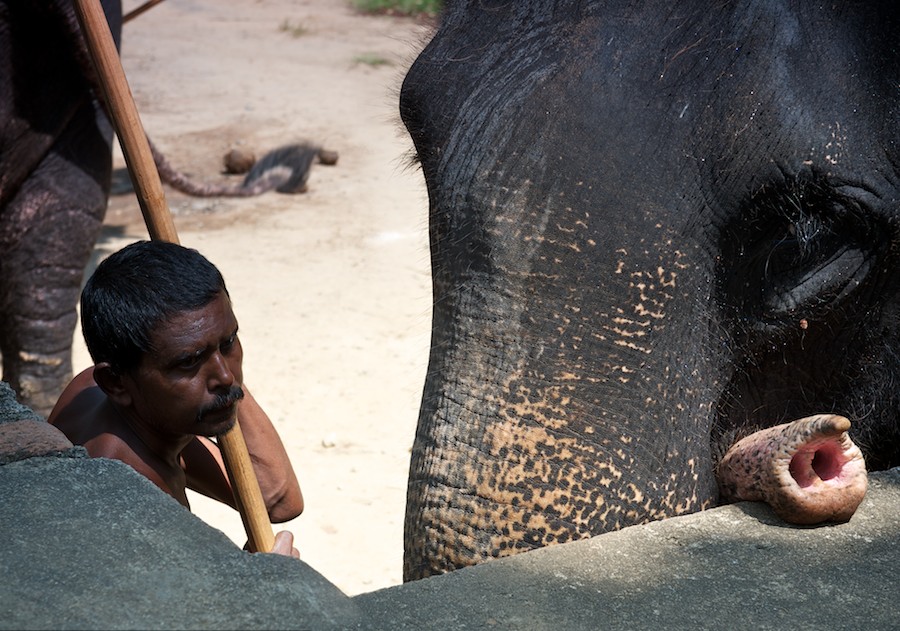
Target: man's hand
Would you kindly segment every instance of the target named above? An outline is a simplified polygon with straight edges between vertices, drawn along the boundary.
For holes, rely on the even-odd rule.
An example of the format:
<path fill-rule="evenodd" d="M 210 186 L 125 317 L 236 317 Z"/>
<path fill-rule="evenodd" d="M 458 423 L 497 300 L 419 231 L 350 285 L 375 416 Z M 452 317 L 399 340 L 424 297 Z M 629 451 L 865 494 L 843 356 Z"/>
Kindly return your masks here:
<path fill-rule="evenodd" d="M 294 535 L 289 531 L 281 531 L 275 534 L 274 543 L 271 553 L 284 555 L 299 559 L 300 555 L 299 551 L 293 545 Z"/>

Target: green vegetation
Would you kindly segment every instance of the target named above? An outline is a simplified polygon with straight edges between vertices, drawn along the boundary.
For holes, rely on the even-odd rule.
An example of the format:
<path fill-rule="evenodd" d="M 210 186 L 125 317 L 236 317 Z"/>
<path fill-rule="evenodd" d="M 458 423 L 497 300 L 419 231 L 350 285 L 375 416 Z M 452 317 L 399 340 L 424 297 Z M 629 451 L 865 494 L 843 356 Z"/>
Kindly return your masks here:
<path fill-rule="evenodd" d="M 441 11 L 443 3 L 442 0 L 352 0 L 352 3 L 358 10 L 369 13 L 384 13 L 400 15 L 436 15 Z"/>
<path fill-rule="evenodd" d="M 301 23 L 294 23 L 287 19 L 285 19 L 279 27 L 279 30 L 286 33 L 295 38 L 300 37 L 308 33 L 308 29 Z"/>
<path fill-rule="evenodd" d="M 388 65 L 392 65 L 392 62 L 388 59 L 375 53 L 364 53 L 356 56 L 354 59 L 354 63 L 368 65 L 374 67 Z"/>

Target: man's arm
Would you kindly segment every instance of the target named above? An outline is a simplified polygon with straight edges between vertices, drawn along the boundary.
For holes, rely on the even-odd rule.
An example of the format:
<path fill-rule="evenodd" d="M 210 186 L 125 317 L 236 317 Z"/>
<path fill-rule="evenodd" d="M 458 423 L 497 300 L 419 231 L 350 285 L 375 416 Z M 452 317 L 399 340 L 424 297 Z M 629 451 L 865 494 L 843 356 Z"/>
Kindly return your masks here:
<path fill-rule="evenodd" d="M 244 397 L 238 404 L 238 418 L 242 432 L 270 519 L 274 524 L 290 520 L 302 513 L 304 505 L 302 494 L 294 471 L 282 442 L 270 419 L 245 386 Z M 189 488 L 235 507 L 231 486 L 228 480 L 220 450 L 214 442 L 204 437 L 198 437 L 182 451 L 183 464 Z"/>

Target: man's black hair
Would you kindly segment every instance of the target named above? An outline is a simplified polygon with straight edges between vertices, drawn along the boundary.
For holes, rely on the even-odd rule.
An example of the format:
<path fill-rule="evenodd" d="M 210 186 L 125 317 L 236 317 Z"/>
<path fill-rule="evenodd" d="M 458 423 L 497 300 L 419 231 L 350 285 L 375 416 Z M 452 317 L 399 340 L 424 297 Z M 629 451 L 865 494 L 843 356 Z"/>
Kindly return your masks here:
<path fill-rule="evenodd" d="M 95 364 L 107 361 L 115 373 L 124 374 L 137 367 L 143 355 L 151 351 L 150 335 L 165 320 L 177 314 L 206 307 L 221 291 L 228 295 L 223 277 L 217 268 L 196 250 L 172 243 L 160 241 L 139 241 L 123 248 L 100 263 L 84 287 L 81 298 L 81 314 L 82 330 L 88 350 Z"/>

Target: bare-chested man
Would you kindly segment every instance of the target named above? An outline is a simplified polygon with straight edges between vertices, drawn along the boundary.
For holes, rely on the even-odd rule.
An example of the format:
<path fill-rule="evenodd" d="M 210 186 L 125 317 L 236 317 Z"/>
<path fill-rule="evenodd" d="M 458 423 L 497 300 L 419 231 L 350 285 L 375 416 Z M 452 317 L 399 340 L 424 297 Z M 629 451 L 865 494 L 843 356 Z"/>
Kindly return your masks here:
<path fill-rule="evenodd" d="M 233 495 L 218 446 L 210 439 L 229 430 L 238 418 L 272 523 L 290 521 L 304 510 L 302 493 L 287 454 L 273 424 L 243 384 L 241 343 L 238 338 L 238 325 L 223 278 L 215 266 L 195 250 L 171 243 L 143 241 L 127 246 L 101 263 L 88 281 L 81 295 L 82 332 L 95 365 L 76 376 L 63 392 L 48 420 L 66 434 L 73 443 L 84 446 L 92 457 L 114 458 L 131 466 L 189 509 L 186 487 L 235 507 Z M 298 557 L 290 531 L 277 533 L 274 552 Z"/>

